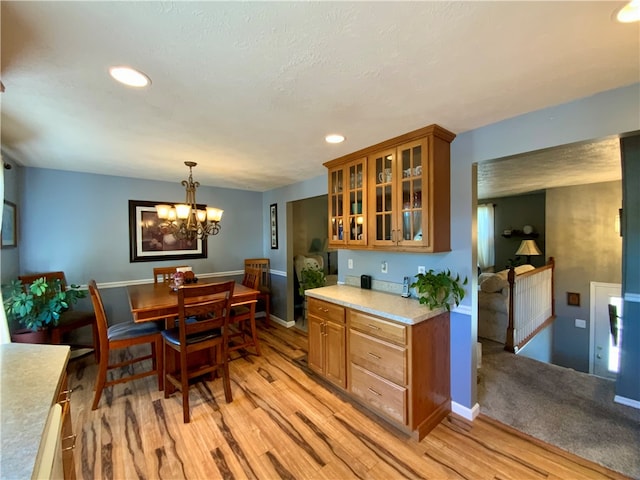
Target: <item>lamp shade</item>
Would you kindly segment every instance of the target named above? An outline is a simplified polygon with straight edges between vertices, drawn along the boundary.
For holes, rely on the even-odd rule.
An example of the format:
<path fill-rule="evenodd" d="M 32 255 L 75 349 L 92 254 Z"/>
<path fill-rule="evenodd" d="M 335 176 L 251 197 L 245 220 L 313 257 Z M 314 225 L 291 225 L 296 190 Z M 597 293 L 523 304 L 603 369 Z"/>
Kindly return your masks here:
<path fill-rule="evenodd" d="M 543 253 L 539 249 L 534 240 L 523 240 L 515 254 L 518 255 L 531 256 L 536 255 L 540 255 Z"/>

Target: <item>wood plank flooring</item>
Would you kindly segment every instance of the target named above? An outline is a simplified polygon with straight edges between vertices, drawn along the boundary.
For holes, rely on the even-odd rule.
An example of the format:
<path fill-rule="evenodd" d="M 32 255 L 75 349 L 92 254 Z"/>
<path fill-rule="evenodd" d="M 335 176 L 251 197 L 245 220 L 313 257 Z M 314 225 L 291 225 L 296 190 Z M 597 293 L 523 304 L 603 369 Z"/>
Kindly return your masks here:
<path fill-rule="evenodd" d="M 306 354 L 306 336 L 295 329 L 261 325 L 260 337 L 263 356 L 239 355 L 230 364 L 233 402 L 227 405 L 220 381 L 199 382 L 190 388 L 191 423 L 183 424 L 180 394 L 165 400 L 157 388 L 156 378 L 150 377 L 105 389 L 99 409 L 90 411 L 97 368 L 91 355 L 69 362 L 69 381 L 72 388 L 72 422 L 77 437 L 75 455 L 77 478 L 88 479 L 276 479 L 543 479 L 622 479 L 626 477 L 527 436 L 482 415 L 471 424 L 451 414 L 419 443 L 383 425 L 308 375 L 296 361 Z"/>

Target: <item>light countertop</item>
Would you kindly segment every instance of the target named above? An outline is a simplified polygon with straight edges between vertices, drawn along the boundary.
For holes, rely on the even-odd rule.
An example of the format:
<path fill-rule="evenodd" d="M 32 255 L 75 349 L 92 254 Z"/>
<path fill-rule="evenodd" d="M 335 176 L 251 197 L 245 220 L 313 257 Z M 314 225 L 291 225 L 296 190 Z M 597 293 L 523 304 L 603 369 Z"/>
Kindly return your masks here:
<path fill-rule="evenodd" d="M 305 294 L 310 297 L 331 302 L 402 323 L 411 325 L 416 324 L 445 312 L 444 308 L 432 310 L 425 305 L 420 304 L 417 298 L 404 298 L 397 294 L 394 294 L 344 285 L 329 286 L 306 290 Z"/>
<path fill-rule="evenodd" d="M 70 352 L 70 347 L 62 345 L 41 345 L 12 343 L 0 345 L 0 478 L 17 478 L 26 479 L 31 478 L 50 409 L 57 399 L 57 395 Z"/>

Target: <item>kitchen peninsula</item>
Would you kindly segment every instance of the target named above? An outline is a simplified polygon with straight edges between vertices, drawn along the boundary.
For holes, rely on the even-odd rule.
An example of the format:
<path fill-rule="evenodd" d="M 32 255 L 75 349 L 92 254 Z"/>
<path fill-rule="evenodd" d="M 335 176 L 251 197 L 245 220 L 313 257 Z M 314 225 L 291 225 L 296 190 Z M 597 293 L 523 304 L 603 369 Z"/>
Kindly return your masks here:
<path fill-rule="evenodd" d="M 0 372 L 2 384 L 0 394 L 0 438 L 1 442 L 0 459 L 0 478 L 31 478 L 40 467 L 43 456 L 48 419 L 53 406 L 60 401 L 59 396 L 63 392 L 62 420 L 58 412 L 58 426 L 62 422 L 62 435 L 69 433 L 70 421 L 66 391 L 66 368 L 70 353 L 70 347 L 62 345 L 37 345 L 12 343 L 0 346 Z M 74 474 L 72 462 L 67 455 L 64 461 L 66 479 L 68 471 Z"/>
<path fill-rule="evenodd" d="M 398 295 L 343 285 L 305 290 L 308 299 L 309 367 L 321 377 L 348 393 L 351 399 L 364 406 L 401 430 L 420 440 L 450 412 L 450 379 L 449 312 L 444 309 L 431 310 L 414 298 L 404 298 Z"/>

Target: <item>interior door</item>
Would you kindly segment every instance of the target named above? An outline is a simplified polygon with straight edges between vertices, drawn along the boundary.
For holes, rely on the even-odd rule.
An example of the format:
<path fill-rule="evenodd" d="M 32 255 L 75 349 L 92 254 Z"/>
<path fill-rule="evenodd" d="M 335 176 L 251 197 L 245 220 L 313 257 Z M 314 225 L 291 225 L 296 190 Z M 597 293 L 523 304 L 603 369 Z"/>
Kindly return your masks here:
<path fill-rule="evenodd" d="M 622 313 L 623 303 L 621 295 L 621 284 L 616 284 L 592 282 L 591 287 L 591 315 L 592 323 L 591 327 L 590 364 L 590 373 L 601 377 L 615 379 L 619 368 L 619 347 L 622 334 Z"/>

